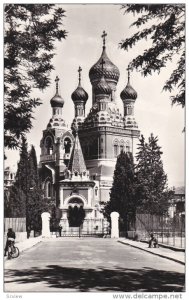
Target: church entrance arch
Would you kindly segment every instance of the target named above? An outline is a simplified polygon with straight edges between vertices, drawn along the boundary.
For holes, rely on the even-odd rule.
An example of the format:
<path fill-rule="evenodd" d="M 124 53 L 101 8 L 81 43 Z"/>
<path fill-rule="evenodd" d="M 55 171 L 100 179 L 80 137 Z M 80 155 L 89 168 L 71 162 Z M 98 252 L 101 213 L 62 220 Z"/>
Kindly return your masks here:
<path fill-rule="evenodd" d="M 68 203 L 68 209 L 67 216 L 69 224 L 69 227 L 80 227 L 83 223 L 85 216 L 85 212 L 84 207 L 83 209 L 84 204 L 82 200 L 76 196 L 76 197 L 71 198 Z"/>

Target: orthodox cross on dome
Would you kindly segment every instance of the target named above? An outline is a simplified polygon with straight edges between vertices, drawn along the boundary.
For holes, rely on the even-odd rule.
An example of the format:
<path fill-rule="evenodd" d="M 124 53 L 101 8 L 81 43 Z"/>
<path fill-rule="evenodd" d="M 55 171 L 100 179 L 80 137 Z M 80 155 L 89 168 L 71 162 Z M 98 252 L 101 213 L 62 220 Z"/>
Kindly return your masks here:
<path fill-rule="evenodd" d="M 81 82 L 81 73 L 82 69 L 79 65 L 78 74 L 79 72 L 79 86 Z"/>
<path fill-rule="evenodd" d="M 59 80 L 60 80 L 58 76 L 57 75 L 55 79 L 56 85 L 56 92 L 58 95 L 58 84 Z"/>
<path fill-rule="evenodd" d="M 129 64 L 126 70 L 128 71 L 128 83 L 130 83 L 130 74 L 131 68 Z"/>
<path fill-rule="evenodd" d="M 102 57 L 102 61 L 100 63 L 102 66 L 102 73 L 103 75 L 105 61 L 104 60 Z"/>
<path fill-rule="evenodd" d="M 101 37 L 102 37 L 103 41 L 103 48 L 105 48 L 105 44 L 106 40 L 105 39 L 107 35 L 107 34 L 104 30 L 103 33 Z"/>

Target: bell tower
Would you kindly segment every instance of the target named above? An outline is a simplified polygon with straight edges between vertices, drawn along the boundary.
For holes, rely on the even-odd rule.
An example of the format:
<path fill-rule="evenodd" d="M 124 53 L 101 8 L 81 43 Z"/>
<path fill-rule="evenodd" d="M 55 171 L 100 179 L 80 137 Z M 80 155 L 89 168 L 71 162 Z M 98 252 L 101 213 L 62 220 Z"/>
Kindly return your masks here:
<path fill-rule="evenodd" d="M 51 106 L 52 110 L 52 115 L 47 126 L 45 130 L 43 130 L 43 135 L 40 143 L 41 151 L 39 166 L 39 170 L 42 183 L 45 193 L 45 197 L 53 202 L 58 206 L 59 200 L 59 186 L 58 181 L 64 178 L 64 172 L 68 163 L 70 158 L 73 145 L 74 138 L 71 131 L 66 124 L 63 118 L 63 111 L 64 101 L 60 94 L 59 79 L 56 75 L 55 84 L 55 94 L 50 101 Z"/>

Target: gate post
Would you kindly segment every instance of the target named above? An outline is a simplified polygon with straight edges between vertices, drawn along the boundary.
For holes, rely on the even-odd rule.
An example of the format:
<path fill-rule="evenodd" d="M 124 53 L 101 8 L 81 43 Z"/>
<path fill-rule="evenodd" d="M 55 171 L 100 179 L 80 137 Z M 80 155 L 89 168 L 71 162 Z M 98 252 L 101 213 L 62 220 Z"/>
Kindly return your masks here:
<path fill-rule="evenodd" d="M 45 212 L 41 214 L 42 222 L 42 237 L 49 237 L 51 236 L 50 231 L 50 214 L 47 212 Z"/>
<path fill-rule="evenodd" d="M 110 214 L 111 218 L 111 238 L 119 238 L 119 213 L 117 212 L 113 212 Z"/>

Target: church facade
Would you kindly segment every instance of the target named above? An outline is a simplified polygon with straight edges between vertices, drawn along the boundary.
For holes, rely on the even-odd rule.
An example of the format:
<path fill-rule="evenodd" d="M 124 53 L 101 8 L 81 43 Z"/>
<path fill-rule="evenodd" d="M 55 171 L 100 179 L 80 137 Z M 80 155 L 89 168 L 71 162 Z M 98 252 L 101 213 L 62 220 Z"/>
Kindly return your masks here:
<path fill-rule="evenodd" d="M 102 53 L 99 59 L 91 68 L 89 72 L 89 76 L 92 87 L 91 91 L 92 101 L 90 112 L 86 115 L 85 110 L 85 106 L 88 99 L 88 95 L 81 84 L 81 67 L 79 67 L 79 73 L 78 86 L 71 96 L 74 106 L 75 112 L 75 116 L 70 129 L 66 126 L 63 116 L 63 109 L 64 101 L 59 92 L 59 80 L 57 76 L 56 81 L 56 91 L 55 95 L 50 102 L 52 109 L 52 115 L 46 129 L 43 131 L 43 135 L 40 143 L 41 151 L 39 166 L 45 197 L 54 203 L 61 213 L 60 223 L 62 227 L 62 234 L 78 233 L 76 232 L 82 229 L 82 233 L 91 234 L 105 233 L 107 226 L 106 222 L 101 211 L 103 204 L 108 201 L 117 157 L 121 151 L 126 151 L 134 153 L 134 149 L 140 133 L 134 115 L 134 105 L 137 97 L 137 93 L 132 87 L 130 83 L 130 72 L 128 69 L 128 81 L 120 96 L 123 102 L 123 115 L 118 109 L 116 103 L 117 96 L 116 89 L 120 74 L 119 70 L 108 57 L 106 51 L 105 39 L 107 34 L 103 32 L 103 44 Z"/>

